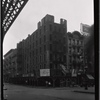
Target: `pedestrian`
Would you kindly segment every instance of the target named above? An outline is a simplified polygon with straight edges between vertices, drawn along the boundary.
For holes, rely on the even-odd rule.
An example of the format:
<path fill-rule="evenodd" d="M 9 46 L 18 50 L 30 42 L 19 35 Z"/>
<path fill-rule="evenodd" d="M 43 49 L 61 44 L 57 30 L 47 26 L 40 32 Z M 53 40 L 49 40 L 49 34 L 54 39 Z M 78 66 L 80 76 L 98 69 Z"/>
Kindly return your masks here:
<path fill-rule="evenodd" d="M 88 90 L 88 87 L 87 80 L 85 80 L 85 90 Z"/>
<path fill-rule="evenodd" d="M 48 81 L 46 81 L 46 88 L 48 85 Z"/>

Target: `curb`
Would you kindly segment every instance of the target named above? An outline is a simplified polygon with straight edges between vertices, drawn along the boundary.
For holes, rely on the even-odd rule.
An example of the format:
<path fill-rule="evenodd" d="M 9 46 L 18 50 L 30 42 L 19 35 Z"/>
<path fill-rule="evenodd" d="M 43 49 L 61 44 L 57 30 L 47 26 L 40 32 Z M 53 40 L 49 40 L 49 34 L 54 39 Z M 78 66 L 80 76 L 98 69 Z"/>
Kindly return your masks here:
<path fill-rule="evenodd" d="M 94 94 L 95 94 L 95 92 L 91 92 L 85 91 L 72 91 L 74 92 L 83 93 Z"/>

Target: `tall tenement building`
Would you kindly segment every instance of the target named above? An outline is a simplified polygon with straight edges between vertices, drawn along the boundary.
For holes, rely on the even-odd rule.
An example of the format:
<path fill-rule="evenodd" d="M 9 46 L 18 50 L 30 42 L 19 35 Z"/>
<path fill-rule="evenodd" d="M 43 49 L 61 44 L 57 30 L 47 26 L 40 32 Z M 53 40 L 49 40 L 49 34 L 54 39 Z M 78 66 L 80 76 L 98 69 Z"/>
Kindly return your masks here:
<path fill-rule="evenodd" d="M 68 56 L 67 65 L 69 68 L 70 73 L 71 73 L 72 80 L 78 84 L 82 83 L 81 77 L 79 77 L 78 78 L 78 74 L 80 76 L 82 72 L 83 74 L 85 72 L 84 68 L 86 65 L 85 59 L 84 56 L 84 36 L 79 33 L 78 31 L 75 31 L 71 33 L 69 31 L 67 34 L 67 39 L 68 43 L 67 47 L 68 51 L 67 58 Z"/>
<path fill-rule="evenodd" d="M 60 19 L 60 24 L 54 22 L 54 16 L 48 15 L 47 15 L 40 21 L 42 22 L 38 22 L 38 25 L 37 30 L 30 35 L 24 40 L 17 44 L 18 54 L 18 69 L 20 69 L 19 72 L 20 70 L 19 74 L 24 77 L 31 76 L 29 77 L 34 76 L 36 78 L 42 77 L 43 78 L 48 77 L 48 80 L 50 76 L 50 78 L 59 77 L 64 75 L 64 73 L 62 73 L 62 69 L 60 65 L 61 64 L 65 65 L 67 69 L 67 56 L 66 58 L 67 52 L 66 46 L 67 44 L 67 34 L 66 36 L 67 30 L 67 21 L 63 19 Z"/>
<path fill-rule="evenodd" d="M 18 72 L 17 67 L 17 49 L 13 49 L 9 50 L 4 56 L 3 65 L 3 78 L 5 82 L 9 82 L 10 80 L 10 78 L 16 77 Z"/>

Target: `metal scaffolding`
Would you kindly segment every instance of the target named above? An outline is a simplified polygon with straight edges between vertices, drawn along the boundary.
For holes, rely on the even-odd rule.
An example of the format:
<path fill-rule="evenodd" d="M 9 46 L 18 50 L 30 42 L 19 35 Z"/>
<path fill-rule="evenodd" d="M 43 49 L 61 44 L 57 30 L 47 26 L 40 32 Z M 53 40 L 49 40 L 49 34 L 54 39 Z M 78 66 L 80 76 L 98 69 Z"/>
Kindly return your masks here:
<path fill-rule="evenodd" d="M 2 0 L 2 24 L 3 36 L 4 38 L 4 36 L 11 26 L 21 11 L 28 1 L 29 0 Z"/>

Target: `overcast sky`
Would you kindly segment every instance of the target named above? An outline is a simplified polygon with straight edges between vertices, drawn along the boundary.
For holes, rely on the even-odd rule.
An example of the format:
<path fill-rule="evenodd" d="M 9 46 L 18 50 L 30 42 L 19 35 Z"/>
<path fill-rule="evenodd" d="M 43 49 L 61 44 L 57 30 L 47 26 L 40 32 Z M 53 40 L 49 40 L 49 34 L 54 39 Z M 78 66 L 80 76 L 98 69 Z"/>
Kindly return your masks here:
<path fill-rule="evenodd" d="M 89 24 L 87 25 L 92 25 L 94 22 L 94 7 L 93 0 L 29 0 L 21 12 L 18 16 L 17 18 L 12 25 L 5 36 L 3 44 L 3 55 L 9 51 L 9 50 L 17 47 L 17 43 L 18 43 L 23 39 L 24 39 L 29 35 L 27 34 L 32 34 L 37 28 L 37 23 L 47 14 L 53 15 L 55 18 L 55 22 L 59 23 L 60 22 L 60 18 L 66 19 L 67 21 L 67 28 L 69 32 L 73 32 L 75 30 L 80 31 L 80 23 Z"/>

